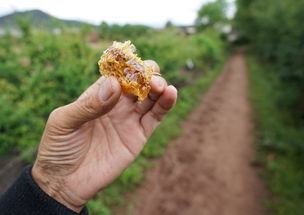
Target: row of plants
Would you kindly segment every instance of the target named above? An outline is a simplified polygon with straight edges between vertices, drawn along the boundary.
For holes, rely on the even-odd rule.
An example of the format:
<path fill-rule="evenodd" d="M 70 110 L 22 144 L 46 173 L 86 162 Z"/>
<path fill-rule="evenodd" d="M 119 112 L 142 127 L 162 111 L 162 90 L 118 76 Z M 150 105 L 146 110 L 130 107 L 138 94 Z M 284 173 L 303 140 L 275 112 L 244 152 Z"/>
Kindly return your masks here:
<path fill-rule="evenodd" d="M 237 0 L 237 5 L 238 9 L 234 20 L 235 26 L 243 42 L 247 41 L 250 45 L 250 49 L 262 59 L 266 63 L 274 65 L 274 69 L 276 74 L 283 83 L 286 88 L 291 89 L 288 97 L 284 98 L 285 106 L 289 105 L 289 108 L 297 122 L 299 126 L 304 125 L 304 115 L 303 111 L 304 105 L 303 101 L 304 79 L 304 44 L 303 40 L 304 34 L 304 28 L 302 22 L 304 18 L 303 7 L 304 9 L 304 1 L 292 0 Z"/>
<path fill-rule="evenodd" d="M 266 206 L 274 210 L 279 215 L 301 215 L 304 211 L 304 171 L 303 167 L 304 161 L 304 144 L 303 146 L 304 134 L 303 129 L 299 128 L 288 108 L 289 105 L 284 102 L 289 100 L 293 93 L 293 89 L 287 88 L 285 84 L 276 73 L 275 65 L 265 65 L 258 61 L 253 56 L 248 59 L 250 70 L 251 92 L 252 103 L 255 109 L 258 137 L 256 144 L 259 154 L 258 160 L 264 167 L 263 175 L 271 192 L 271 197 L 266 201 Z"/>
<path fill-rule="evenodd" d="M 256 110 L 258 131 L 260 137 L 257 145 L 261 152 L 260 157 L 265 167 L 264 174 L 272 194 L 268 202 L 269 206 L 279 215 L 286 215 L 290 214 L 295 215 L 304 213 L 304 209 L 303 205 L 304 199 L 304 170 L 303 166 L 304 148 L 304 134 L 303 130 L 304 122 L 304 99 L 303 95 L 304 85 L 304 45 L 303 41 L 304 29 L 302 22 L 304 15 L 303 11 L 304 5 L 304 1 L 292 0 L 237 0 L 237 12 L 234 21 L 240 38 L 237 43 L 246 43 L 253 55 L 258 56 L 259 61 L 250 59 L 252 90 L 252 100 Z"/>

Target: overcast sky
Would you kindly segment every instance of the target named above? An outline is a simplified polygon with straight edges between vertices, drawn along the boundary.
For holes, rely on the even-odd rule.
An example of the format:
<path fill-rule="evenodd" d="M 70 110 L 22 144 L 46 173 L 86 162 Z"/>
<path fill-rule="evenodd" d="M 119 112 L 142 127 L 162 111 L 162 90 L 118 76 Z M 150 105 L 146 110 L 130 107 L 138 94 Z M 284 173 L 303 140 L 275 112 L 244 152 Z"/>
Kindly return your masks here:
<path fill-rule="evenodd" d="M 99 24 L 102 20 L 112 24 L 114 23 L 123 24 L 127 23 L 136 24 L 143 24 L 160 27 L 164 25 L 167 20 L 171 20 L 173 23 L 181 25 L 188 25 L 192 24 L 196 16 L 197 11 L 201 5 L 212 0 L 0 0 L 0 16 L 7 14 L 16 10 L 40 9 L 50 14 L 59 18 L 81 20 L 96 24 Z M 230 9 L 230 14 L 233 13 L 234 9 Z"/>

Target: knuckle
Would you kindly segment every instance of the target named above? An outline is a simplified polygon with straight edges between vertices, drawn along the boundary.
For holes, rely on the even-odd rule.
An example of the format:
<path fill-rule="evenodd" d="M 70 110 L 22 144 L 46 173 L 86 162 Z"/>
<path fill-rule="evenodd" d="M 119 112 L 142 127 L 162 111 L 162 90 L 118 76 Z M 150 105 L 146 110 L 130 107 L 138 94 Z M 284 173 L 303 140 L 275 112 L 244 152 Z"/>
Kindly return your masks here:
<path fill-rule="evenodd" d="M 60 124 L 61 120 L 60 120 L 62 113 L 62 107 L 59 107 L 55 109 L 50 113 L 46 126 L 46 128 L 49 133 L 55 133 L 57 134 L 60 129 Z"/>
<path fill-rule="evenodd" d="M 147 66 L 151 66 L 153 68 L 153 72 L 158 73 L 160 73 L 160 68 L 158 64 L 153 60 L 146 60 L 145 63 L 149 65 Z"/>
<path fill-rule="evenodd" d="M 50 113 L 48 120 L 49 123 L 55 122 L 59 118 L 62 111 L 62 107 L 59 107 L 55 109 Z"/>
<path fill-rule="evenodd" d="M 82 113 L 83 116 L 89 116 L 94 115 L 98 113 L 98 109 L 100 109 L 100 106 L 104 105 L 102 103 L 98 101 L 96 103 L 95 99 L 97 99 L 93 96 L 87 96 L 86 98 L 79 102 L 76 102 L 76 106 L 80 113 Z M 97 107 L 96 106 L 97 103 L 99 106 L 99 108 Z"/>
<path fill-rule="evenodd" d="M 164 116 L 164 114 L 160 114 L 162 113 L 152 111 L 152 113 L 151 111 L 152 116 L 156 121 L 161 122 Z"/>

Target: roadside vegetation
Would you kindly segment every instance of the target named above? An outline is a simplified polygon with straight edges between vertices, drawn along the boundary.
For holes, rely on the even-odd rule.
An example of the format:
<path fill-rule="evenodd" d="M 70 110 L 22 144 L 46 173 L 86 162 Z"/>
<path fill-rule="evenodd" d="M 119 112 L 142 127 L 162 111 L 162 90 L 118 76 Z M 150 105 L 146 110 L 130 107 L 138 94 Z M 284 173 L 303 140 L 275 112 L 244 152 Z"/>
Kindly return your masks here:
<path fill-rule="evenodd" d="M 285 87 L 284 83 L 279 79 L 273 66 L 263 66 L 252 56 L 249 60 L 251 87 L 251 99 L 256 113 L 257 133 L 258 137 L 256 142 L 259 153 L 258 161 L 266 168 L 263 174 L 272 193 L 271 197 L 266 203 L 267 206 L 273 209 L 280 215 L 303 215 L 304 207 L 303 203 L 304 199 L 304 171 L 303 167 L 304 159 L 303 154 L 304 148 L 303 144 L 304 136 L 303 128 L 296 126 L 291 112 L 286 107 L 284 100 L 290 96 L 292 90 Z"/>
<path fill-rule="evenodd" d="M 251 81 L 252 103 L 256 111 L 258 138 L 257 144 L 260 154 L 260 160 L 265 168 L 264 175 L 271 192 L 271 197 L 267 202 L 268 207 L 272 208 L 278 215 L 299 215 L 304 213 L 304 111 L 304 44 L 303 42 L 304 30 L 302 23 L 304 16 L 303 10 L 304 6 L 304 2 L 295 0 L 270 0 L 266 1 L 262 0 L 237 0 L 237 6 L 238 8 L 235 19 L 235 26 L 241 37 L 236 43 L 246 45 L 251 55 L 249 59 L 249 63 L 251 74 Z"/>

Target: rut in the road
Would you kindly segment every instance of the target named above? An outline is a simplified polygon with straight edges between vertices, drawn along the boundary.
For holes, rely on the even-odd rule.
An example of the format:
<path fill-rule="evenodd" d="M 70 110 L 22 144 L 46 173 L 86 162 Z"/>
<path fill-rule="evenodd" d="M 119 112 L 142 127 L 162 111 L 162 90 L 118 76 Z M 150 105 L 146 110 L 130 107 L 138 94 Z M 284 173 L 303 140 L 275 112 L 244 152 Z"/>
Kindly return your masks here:
<path fill-rule="evenodd" d="M 265 192 L 263 183 L 257 174 L 256 170 L 251 164 L 254 154 L 253 139 L 254 141 L 251 105 L 247 98 L 248 92 L 247 68 L 242 54 L 237 54 L 229 59 L 222 72 L 211 88 L 204 96 L 202 101 L 182 126 L 183 130 L 182 135 L 170 144 L 164 156 L 156 162 L 156 167 L 148 171 L 146 182 L 131 198 L 135 206 L 128 214 L 137 215 L 255 215 L 260 215 L 265 213 L 260 201 L 264 198 Z"/>

